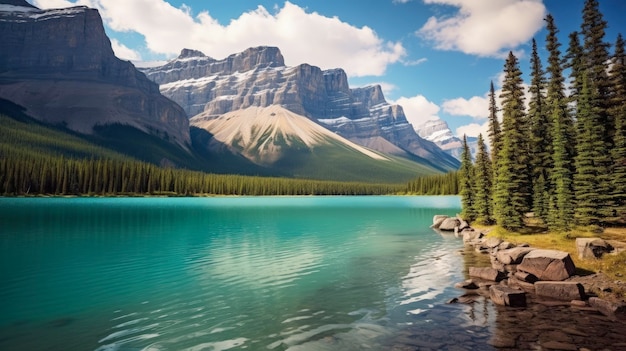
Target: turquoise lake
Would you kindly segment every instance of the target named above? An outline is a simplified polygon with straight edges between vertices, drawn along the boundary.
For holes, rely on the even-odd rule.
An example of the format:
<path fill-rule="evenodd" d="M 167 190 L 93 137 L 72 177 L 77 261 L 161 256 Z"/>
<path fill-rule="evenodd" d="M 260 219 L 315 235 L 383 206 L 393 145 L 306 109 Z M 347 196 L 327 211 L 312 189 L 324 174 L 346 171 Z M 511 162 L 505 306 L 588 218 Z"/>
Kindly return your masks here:
<path fill-rule="evenodd" d="M 489 337 L 490 321 L 477 318 L 467 306 L 445 304 L 461 293 L 452 285 L 464 279 L 463 241 L 453 235 L 441 235 L 428 228 L 435 214 L 453 215 L 461 210 L 459 197 L 374 196 L 370 197 L 229 197 L 201 198 L 0 198 L 0 350 L 387 350 L 400 343 L 405 329 L 419 330 L 427 340 L 431 334 L 453 332 L 456 328 L 470 334 L 474 343 Z"/>

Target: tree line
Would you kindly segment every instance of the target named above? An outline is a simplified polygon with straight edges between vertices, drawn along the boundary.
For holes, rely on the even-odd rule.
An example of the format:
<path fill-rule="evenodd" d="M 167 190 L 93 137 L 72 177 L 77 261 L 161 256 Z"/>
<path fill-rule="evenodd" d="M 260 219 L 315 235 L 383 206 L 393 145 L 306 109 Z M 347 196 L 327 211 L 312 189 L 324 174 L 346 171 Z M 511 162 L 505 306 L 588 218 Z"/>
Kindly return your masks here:
<path fill-rule="evenodd" d="M 214 174 L 182 169 L 166 168 L 147 163 L 129 159 L 125 160 L 85 158 L 81 159 L 62 156 L 50 157 L 41 157 L 25 154 L 13 154 L 12 157 L 0 157 L 0 194 L 7 196 L 45 194 L 54 195 L 108 196 L 121 195 L 155 195 L 178 196 L 211 195 L 376 195 L 403 192 L 406 187 L 401 184 L 380 184 L 325 181 L 301 179 Z"/>
<path fill-rule="evenodd" d="M 545 70 L 537 52 L 537 44 L 533 39 L 530 65 L 529 108 L 525 107 L 525 91 L 518 59 L 510 52 L 504 65 L 504 79 L 500 96 L 502 104 L 499 110 L 492 82 L 489 95 L 489 137 L 492 152 L 487 153 L 481 134 L 477 159 L 472 163 L 466 139 L 459 174 L 459 187 L 464 215 L 467 219 L 487 223 L 496 223 L 508 229 L 517 230 L 524 226 L 524 216 L 530 212 L 546 223 L 551 230 L 568 230 L 576 226 L 623 224 L 626 220 L 626 59 L 623 36 L 619 34 L 610 55 L 610 44 L 604 39 L 607 26 L 596 0 L 585 0 L 580 31 L 571 33 L 565 54 L 561 53 L 557 27 L 551 14 L 545 18 L 547 32 L 546 45 L 548 56 Z M 502 115 L 501 123 L 497 117 L 500 110 Z"/>

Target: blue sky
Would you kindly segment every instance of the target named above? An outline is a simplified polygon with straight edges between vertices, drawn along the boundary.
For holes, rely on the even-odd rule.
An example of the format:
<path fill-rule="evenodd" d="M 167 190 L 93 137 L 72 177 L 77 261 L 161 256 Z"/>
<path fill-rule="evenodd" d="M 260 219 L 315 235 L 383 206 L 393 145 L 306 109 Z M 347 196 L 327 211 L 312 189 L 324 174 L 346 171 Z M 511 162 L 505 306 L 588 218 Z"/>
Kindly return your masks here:
<path fill-rule="evenodd" d="M 529 71 L 530 41 L 534 37 L 537 41 L 546 67 L 544 41 L 546 35 L 543 19 L 550 12 L 555 18 L 564 52 L 568 42 L 568 33 L 580 29 L 584 0 L 292 0 L 288 1 L 244 0 L 31 0 L 37 7 L 50 8 L 85 5 L 99 9 L 116 53 L 119 57 L 137 62 L 166 60 L 176 57 L 182 48 L 198 49 L 218 60 L 252 46 L 266 45 L 279 46 L 288 66 L 307 63 L 326 69 L 339 67 L 347 71 L 351 86 L 382 84 L 387 101 L 402 104 L 409 119 L 414 125 L 438 116 L 447 122 L 454 133 L 473 135 L 485 130 L 487 111 L 486 95 L 491 79 L 497 86 L 503 67 L 504 57 L 511 49 L 520 59 L 520 67 L 526 75 Z M 600 0 L 600 9 L 609 25 L 605 40 L 613 44 L 618 33 L 626 34 L 626 0 Z"/>

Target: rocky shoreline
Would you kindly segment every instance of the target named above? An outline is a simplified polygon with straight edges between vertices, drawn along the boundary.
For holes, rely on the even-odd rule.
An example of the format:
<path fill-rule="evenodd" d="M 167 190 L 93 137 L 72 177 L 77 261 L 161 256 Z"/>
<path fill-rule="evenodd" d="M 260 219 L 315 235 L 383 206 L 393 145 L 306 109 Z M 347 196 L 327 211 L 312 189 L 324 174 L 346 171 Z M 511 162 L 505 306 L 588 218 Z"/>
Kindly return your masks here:
<path fill-rule="evenodd" d="M 589 350 L 593 349 L 626 350 L 626 336 L 614 330 L 626 330 L 626 302 L 619 296 L 610 292 L 626 289 L 626 282 L 613 280 L 601 273 L 585 275 L 578 275 L 573 261 L 568 252 L 535 248 L 526 244 L 518 245 L 493 237 L 487 237 L 483 232 L 476 230 L 460 217 L 434 216 L 432 229 L 453 234 L 464 240 L 465 252 L 487 255 L 489 264 L 468 267 L 469 280 L 457 283 L 455 287 L 463 290 L 463 294 L 448 303 L 474 304 L 481 299 L 489 299 L 497 306 L 499 313 L 524 324 L 495 335 L 489 341 L 490 345 L 500 349 L 528 349 Z M 596 238 L 584 238 L 576 241 L 578 253 L 581 258 L 597 258 L 609 253 L 618 252 L 624 249 L 623 243 L 615 243 Z M 560 316 L 571 315 L 575 320 L 563 320 L 550 327 L 550 321 L 556 308 Z M 602 342 L 589 343 L 583 340 L 602 337 Z M 570 333 L 562 328 L 570 324 Z M 584 325 L 583 329 L 573 327 Z M 533 319 L 532 325 L 526 324 Z M 597 325 L 604 325 L 600 330 Z"/>
<path fill-rule="evenodd" d="M 470 279 L 455 286 L 467 290 L 477 290 L 487 294 L 492 301 L 499 305 L 514 307 L 527 307 L 526 298 L 528 294 L 532 294 L 541 301 L 566 302 L 578 307 L 590 307 L 611 318 L 626 321 L 626 302 L 611 298 L 599 298 L 595 290 L 599 289 L 610 290 L 610 284 L 625 285 L 619 281 L 608 282 L 606 276 L 599 274 L 588 276 L 576 276 L 576 268 L 569 254 L 563 251 L 534 248 L 526 244 L 518 245 L 493 237 L 488 237 L 482 232 L 476 230 L 460 217 L 451 217 L 438 215 L 433 218 L 433 229 L 452 232 L 458 237 L 462 237 L 465 245 L 472 247 L 476 252 L 489 255 L 491 267 L 469 267 Z M 580 238 L 576 242 L 580 258 L 600 257 L 615 250 L 612 244 L 599 238 Z"/>

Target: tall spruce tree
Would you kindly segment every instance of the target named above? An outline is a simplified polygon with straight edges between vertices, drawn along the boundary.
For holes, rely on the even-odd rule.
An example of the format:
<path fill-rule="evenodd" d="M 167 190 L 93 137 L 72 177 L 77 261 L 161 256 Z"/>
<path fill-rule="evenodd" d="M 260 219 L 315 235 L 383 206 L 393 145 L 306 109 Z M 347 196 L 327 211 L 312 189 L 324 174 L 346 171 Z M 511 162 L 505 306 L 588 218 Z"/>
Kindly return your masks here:
<path fill-rule="evenodd" d="M 483 224 L 491 224 L 493 220 L 492 201 L 492 179 L 493 173 L 491 161 L 482 134 L 479 134 L 478 139 L 478 149 L 474 169 L 474 207 L 476 215 L 476 222 Z"/>
<path fill-rule="evenodd" d="M 530 165 L 532 181 L 532 210 L 536 216 L 544 218 L 547 213 L 547 199 L 545 198 L 548 192 L 548 186 L 546 182 L 548 175 L 548 171 L 551 167 L 552 163 L 551 152 L 551 141 L 549 133 L 549 121 L 546 113 L 548 109 L 545 105 L 546 101 L 545 93 L 546 87 L 546 83 L 545 74 L 537 50 L 536 42 L 533 38 L 532 44 L 531 67 L 531 83 L 529 88 L 530 96 L 528 117 L 530 136 L 529 135 L 530 147 Z"/>
<path fill-rule="evenodd" d="M 461 197 L 462 207 L 462 211 L 461 216 L 467 220 L 472 221 L 476 218 L 474 186 L 474 170 L 471 153 L 467 142 L 467 138 L 464 134 L 463 141 L 463 149 L 461 157 L 461 166 L 459 170 L 459 193 Z"/>
<path fill-rule="evenodd" d="M 585 73 L 579 99 L 578 114 L 578 132 L 576 145 L 577 149 L 575 160 L 576 172 L 574 176 L 574 189 L 576 201 L 574 216 L 577 224 L 582 225 L 599 224 L 602 218 L 603 208 L 606 204 L 605 196 L 600 191 L 605 188 L 600 183 L 605 181 L 609 170 L 607 166 L 610 160 L 608 153 L 603 148 L 605 144 L 603 138 L 604 127 L 600 121 L 599 109 L 593 105 L 595 91 L 591 90 L 588 83 L 587 75 Z"/>
<path fill-rule="evenodd" d="M 575 134 L 573 120 L 569 112 L 567 99 L 565 93 L 565 80 L 563 76 L 562 61 L 559 42 L 557 36 L 558 30 L 551 15 L 547 15 L 546 19 L 548 34 L 546 40 L 546 47 L 549 53 L 547 71 L 549 75 L 546 98 L 549 109 L 548 114 L 550 118 L 549 133 L 552 144 L 552 166 L 548 172 L 548 190 L 547 194 L 550 205 L 548 217 L 548 225 L 554 229 L 567 229 L 573 218 L 572 204 L 574 199 L 572 193 L 573 171 L 573 163 L 575 151 L 574 138 Z"/>
<path fill-rule="evenodd" d="M 531 197 L 530 184 L 528 174 L 528 162 L 526 126 L 526 117 L 524 103 L 524 91 L 521 71 L 517 59 L 514 54 L 510 51 L 505 64 L 505 76 L 501 93 L 503 114 L 502 131 L 502 148 L 498 155 L 494 197 L 494 215 L 498 224 L 508 229 L 516 230 L 522 228 L 524 215 L 529 209 L 529 201 Z"/>
<path fill-rule="evenodd" d="M 585 72 L 585 68 L 583 48 L 580 43 L 579 37 L 579 33 L 575 31 L 569 34 L 569 45 L 565 57 L 566 61 L 564 67 L 565 68 L 570 70 L 570 89 L 569 102 L 573 103 L 573 109 L 572 113 L 576 113 L 575 111 L 582 88 L 583 73 Z"/>
<path fill-rule="evenodd" d="M 604 41 L 605 31 L 607 27 L 607 23 L 599 9 L 599 2 L 596 0 L 586 0 L 583 10 L 583 20 L 581 26 L 581 32 L 583 39 L 583 60 L 589 81 L 589 87 L 592 91 L 594 99 L 591 103 L 598 110 L 600 121 L 607 129 L 607 134 L 603 137 L 607 144 L 607 150 L 612 147 L 612 137 L 614 133 L 614 121 L 608 112 L 609 106 L 610 83 L 608 76 L 610 58 L 609 53 L 610 44 Z"/>
<path fill-rule="evenodd" d="M 501 128 L 500 123 L 497 116 L 498 111 L 497 107 L 494 87 L 493 82 L 490 83 L 489 100 L 489 106 L 488 129 L 488 135 L 490 140 L 491 146 L 491 156 L 492 164 L 494 167 L 494 171 L 495 173 L 495 166 L 497 163 L 498 155 L 502 147 L 502 141 Z M 494 172 L 494 174 L 494 179 L 496 176 Z"/>
<path fill-rule="evenodd" d="M 622 221 L 626 221 L 626 60 L 625 43 L 621 34 L 617 37 L 610 75 L 611 81 L 611 108 L 610 112 L 614 119 L 615 123 L 615 132 L 613 142 L 614 146 L 611 151 L 612 160 L 611 175 L 612 195 L 611 199 L 614 206 L 614 216 L 620 216 Z"/>

